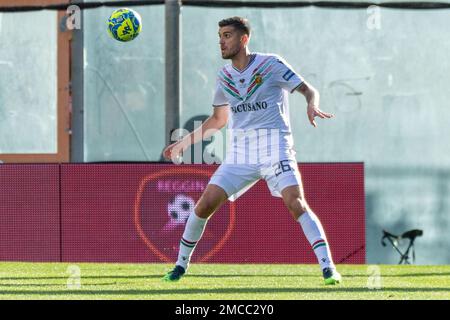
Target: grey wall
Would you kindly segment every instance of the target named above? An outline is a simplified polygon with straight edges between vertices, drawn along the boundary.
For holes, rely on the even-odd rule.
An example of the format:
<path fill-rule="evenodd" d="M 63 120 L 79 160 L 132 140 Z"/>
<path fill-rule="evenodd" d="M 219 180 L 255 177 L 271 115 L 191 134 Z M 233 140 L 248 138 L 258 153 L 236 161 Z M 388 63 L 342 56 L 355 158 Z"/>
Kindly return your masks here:
<path fill-rule="evenodd" d="M 116 8 L 107 7 L 84 11 L 84 44 L 85 48 L 84 59 L 84 133 L 85 137 L 84 154 L 85 161 L 137 161 L 158 160 L 165 143 L 164 104 L 164 6 L 150 6 L 133 8 L 141 15 L 143 23 L 142 32 L 134 41 L 123 43 L 115 40 L 107 34 L 107 22 L 110 15 Z"/>
<path fill-rule="evenodd" d="M 56 12 L 43 12 L 9 13 L 0 13 L 0 153 L 56 153 L 57 149 L 57 76 L 56 72 L 57 68 L 57 25 Z"/>

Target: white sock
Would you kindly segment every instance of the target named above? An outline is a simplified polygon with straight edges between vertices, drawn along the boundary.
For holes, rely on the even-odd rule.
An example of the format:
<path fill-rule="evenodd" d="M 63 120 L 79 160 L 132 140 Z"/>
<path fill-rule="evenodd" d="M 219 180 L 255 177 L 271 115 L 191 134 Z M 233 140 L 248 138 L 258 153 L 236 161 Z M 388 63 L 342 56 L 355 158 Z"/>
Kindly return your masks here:
<path fill-rule="evenodd" d="M 313 249 L 322 270 L 325 268 L 335 268 L 332 258 L 331 254 L 324 230 L 320 221 L 316 215 L 312 212 L 305 212 L 299 217 L 298 221 L 300 224 L 306 237 Z"/>
<path fill-rule="evenodd" d="M 182 237 L 180 243 L 178 258 L 176 265 L 182 266 L 186 270 L 187 270 L 193 251 L 195 248 L 197 243 L 200 239 L 202 235 L 206 225 L 208 219 L 204 219 L 197 216 L 194 211 L 190 214 L 186 224 L 185 229 Z"/>

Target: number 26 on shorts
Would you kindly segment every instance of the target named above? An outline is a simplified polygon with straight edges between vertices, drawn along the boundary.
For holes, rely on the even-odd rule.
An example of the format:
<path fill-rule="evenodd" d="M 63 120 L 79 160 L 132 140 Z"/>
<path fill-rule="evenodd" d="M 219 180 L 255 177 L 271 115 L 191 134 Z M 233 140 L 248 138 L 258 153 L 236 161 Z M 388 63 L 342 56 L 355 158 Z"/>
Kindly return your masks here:
<path fill-rule="evenodd" d="M 277 163 L 273 165 L 275 176 L 277 177 L 284 172 L 291 171 L 293 170 L 289 163 L 289 160 L 282 160 Z"/>

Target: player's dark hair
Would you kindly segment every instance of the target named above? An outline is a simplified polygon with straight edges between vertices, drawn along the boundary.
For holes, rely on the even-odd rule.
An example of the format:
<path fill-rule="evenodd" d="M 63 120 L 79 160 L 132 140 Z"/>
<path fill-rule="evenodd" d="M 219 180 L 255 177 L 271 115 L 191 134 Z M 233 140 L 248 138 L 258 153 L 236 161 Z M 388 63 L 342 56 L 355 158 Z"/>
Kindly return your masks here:
<path fill-rule="evenodd" d="M 248 19 L 243 18 L 241 17 L 236 16 L 228 18 L 222 20 L 218 22 L 219 27 L 232 26 L 236 29 L 248 35 L 250 35 L 251 29 L 249 24 Z"/>

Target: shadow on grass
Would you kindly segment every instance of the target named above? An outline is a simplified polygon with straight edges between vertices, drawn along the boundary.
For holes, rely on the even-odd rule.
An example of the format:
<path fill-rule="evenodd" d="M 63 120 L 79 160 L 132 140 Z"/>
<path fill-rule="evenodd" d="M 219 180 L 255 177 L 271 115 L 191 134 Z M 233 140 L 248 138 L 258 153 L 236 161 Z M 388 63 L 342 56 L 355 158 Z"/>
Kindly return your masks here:
<path fill-rule="evenodd" d="M 450 274 L 449 272 L 445 273 L 446 272 L 441 273 L 435 272 L 431 273 L 415 273 L 397 274 L 398 275 L 392 274 L 383 274 L 383 272 L 381 269 L 381 276 L 384 277 L 425 277 L 444 276 L 450 276 Z"/>
<path fill-rule="evenodd" d="M 316 274 L 297 274 L 293 273 L 285 274 L 241 274 L 219 274 L 215 275 L 207 274 L 190 274 L 186 275 L 186 278 L 241 278 L 239 277 L 248 278 L 266 278 L 289 277 L 307 277 L 320 278 L 321 274 L 319 272 Z M 135 279 L 157 279 L 162 278 L 164 274 L 155 275 L 154 273 L 150 275 L 141 275 L 125 276 L 121 275 L 95 276 L 82 275 L 81 278 L 84 279 L 126 279 L 130 280 Z M 384 274 L 381 271 L 381 277 L 423 277 L 446 276 L 450 276 L 450 273 L 413 273 L 393 275 L 394 274 Z M 13 277 L 0 277 L 0 286 L 2 280 L 54 280 L 67 279 L 67 276 L 55 277 Z M 365 273 L 355 274 L 347 274 L 343 273 L 343 278 L 353 278 L 368 277 L 369 275 Z"/>
<path fill-rule="evenodd" d="M 38 284 L 34 283 L 24 284 L 1 284 L 0 282 L 0 289 L 4 287 L 14 287 L 12 288 L 21 287 L 61 287 L 61 285 L 60 283 L 52 284 Z M 117 282 L 113 282 L 115 283 L 92 283 L 84 284 L 87 286 L 102 286 L 117 285 Z M 1 295 L 1 291 L 0 293 Z"/>
<path fill-rule="evenodd" d="M 81 279 L 115 279 L 142 279 L 161 278 L 164 276 L 162 275 L 150 275 L 128 276 L 113 276 L 115 275 L 107 276 L 87 276 L 81 275 Z M 59 280 L 64 279 L 64 280 L 68 279 L 68 276 L 54 277 L 45 277 L 47 276 L 41 277 L 1 277 L 0 275 L 0 286 L 2 280 Z"/>
<path fill-rule="evenodd" d="M 405 288 L 397 287 L 384 290 L 370 290 L 366 288 L 344 287 L 325 287 L 323 288 L 225 288 L 203 289 L 165 289 L 143 290 L 49 290 L 47 291 L 23 290 L 0 291 L 0 295 L 72 295 L 127 295 L 131 296 L 181 294 L 185 295 L 192 294 L 263 294 L 276 293 L 280 294 L 285 293 L 328 293 L 333 294 L 341 292 L 344 293 L 390 293 L 394 292 L 405 293 L 443 292 L 450 292 L 450 288 Z"/>

